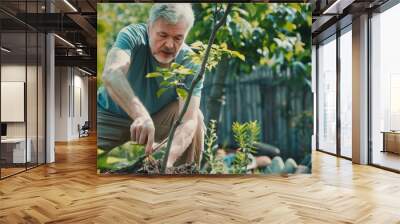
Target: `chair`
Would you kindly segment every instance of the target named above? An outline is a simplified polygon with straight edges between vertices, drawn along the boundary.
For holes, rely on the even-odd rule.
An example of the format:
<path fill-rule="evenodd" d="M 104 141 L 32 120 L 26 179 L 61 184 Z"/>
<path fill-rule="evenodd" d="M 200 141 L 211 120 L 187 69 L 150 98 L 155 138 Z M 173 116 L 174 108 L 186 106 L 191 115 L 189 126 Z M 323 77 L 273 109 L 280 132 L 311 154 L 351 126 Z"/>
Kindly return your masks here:
<path fill-rule="evenodd" d="M 89 121 L 85 121 L 85 122 L 80 128 L 80 126 L 78 123 L 78 128 L 79 138 L 83 137 L 87 137 L 89 135 L 89 131 L 90 127 Z"/>

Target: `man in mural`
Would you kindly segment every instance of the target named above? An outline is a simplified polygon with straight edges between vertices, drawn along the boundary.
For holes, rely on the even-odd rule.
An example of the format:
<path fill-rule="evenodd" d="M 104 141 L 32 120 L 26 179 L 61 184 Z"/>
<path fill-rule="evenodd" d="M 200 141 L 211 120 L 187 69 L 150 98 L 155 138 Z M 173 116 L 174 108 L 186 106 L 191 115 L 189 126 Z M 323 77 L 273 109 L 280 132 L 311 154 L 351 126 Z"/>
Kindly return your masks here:
<path fill-rule="evenodd" d="M 103 74 L 103 80 L 104 86 L 99 89 L 98 94 L 98 147 L 107 151 L 129 140 L 133 140 L 140 144 L 145 144 L 145 150 L 147 154 L 152 152 L 154 142 L 160 142 L 166 138 L 173 123 L 183 106 L 184 100 L 178 97 L 174 89 L 169 89 L 159 97 L 155 94 L 160 87 L 161 78 L 145 78 L 146 74 L 156 71 L 157 67 L 169 67 L 173 61 L 197 72 L 200 66 L 195 65 L 186 57 L 191 50 L 184 42 L 186 37 L 194 23 L 194 15 L 190 4 L 178 4 L 164 3 L 155 5 L 151 8 L 147 24 L 131 24 L 120 31 L 112 48 L 108 53 Z M 199 162 L 203 148 L 204 134 L 203 116 L 199 108 L 202 85 L 201 83 L 195 87 L 189 107 L 175 134 L 166 168 L 182 163 Z M 186 80 L 189 87 L 191 78 Z"/>

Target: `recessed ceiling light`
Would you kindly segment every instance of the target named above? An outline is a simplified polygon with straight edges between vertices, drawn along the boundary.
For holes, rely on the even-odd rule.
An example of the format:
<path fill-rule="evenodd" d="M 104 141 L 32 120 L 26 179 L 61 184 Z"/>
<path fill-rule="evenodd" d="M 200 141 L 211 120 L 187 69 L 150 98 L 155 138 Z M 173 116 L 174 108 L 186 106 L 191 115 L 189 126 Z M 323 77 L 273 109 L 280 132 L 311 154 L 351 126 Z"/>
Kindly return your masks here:
<path fill-rule="evenodd" d="M 324 10 L 322 14 L 326 15 L 327 14 L 342 14 L 344 9 L 353 3 L 356 0 L 336 0 L 325 10 Z"/>
<path fill-rule="evenodd" d="M 4 47 L 1 47 L 1 51 L 3 51 L 7 53 L 10 53 L 12 51 Z"/>
<path fill-rule="evenodd" d="M 78 67 L 78 71 L 79 70 L 84 73 L 89 75 L 89 76 L 93 75 L 87 71 L 82 69 Z"/>
<path fill-rule="evenodd" d="M 65 39 L 60 36 L 56 34 L 54 34 L 55 36 L 56 37 L 65 43 L 73 48 L 75 48 L 75 45 L 74 45 Z"/>
<path fill-rule="evenodd" d="M 78 10 L 69 2 L 67 1 L 69 0 L 64 0 L 64 1 L 74 12 L 78 12 Z"/>

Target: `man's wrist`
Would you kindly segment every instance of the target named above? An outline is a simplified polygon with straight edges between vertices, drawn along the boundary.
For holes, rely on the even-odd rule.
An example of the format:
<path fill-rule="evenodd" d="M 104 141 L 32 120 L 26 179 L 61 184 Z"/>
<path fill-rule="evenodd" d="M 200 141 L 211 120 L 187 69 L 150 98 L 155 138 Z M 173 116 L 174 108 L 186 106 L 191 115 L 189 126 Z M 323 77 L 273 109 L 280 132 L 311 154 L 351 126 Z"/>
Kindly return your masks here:
<path fill-rule="evenodd" d="M 150 119 L 151 119 L 150 115 L 149 114 L 143 105 L 137 97 L 133 97 L 130 103 L 130 111 L 129 116 L 133 119 L 135 120 L 136 119 L 139 117 L 146 117 Z"/>

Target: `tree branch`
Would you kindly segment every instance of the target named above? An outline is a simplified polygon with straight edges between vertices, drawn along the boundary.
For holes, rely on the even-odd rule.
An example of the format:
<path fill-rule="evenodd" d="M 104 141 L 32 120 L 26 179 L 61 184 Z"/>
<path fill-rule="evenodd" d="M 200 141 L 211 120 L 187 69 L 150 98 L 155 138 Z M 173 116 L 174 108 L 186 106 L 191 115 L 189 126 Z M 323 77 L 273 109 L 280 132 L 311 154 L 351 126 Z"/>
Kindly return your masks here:
<path fill-rule="evenodd" d="M 201 66 L 200 70 L 196 77 L 192 80 L 190 88 L 185 103 L 181 112 L 178 117 L 178 118 L 171 129 L 169 133 L 168 141 L 165 155 L 163 161 L 162 165 L 161 172 L 165 174 L 166 167 L 169 156 L 170 150 L 175 132 L 177 128 L 180 124 L 188 108 L 193 92 L 194 88 L 203 78 L 205 72 L 206 66 L 211 49 L 212 44 L 214 43 L 215 37 L 217 32 L 220 27 L 225 24 L 227 16 L 230 12 L 232 8 L 232 4 L 228 3 L 227 7 L 222 17 L 213 27 L 212 33 L 211 33 Z"/>

